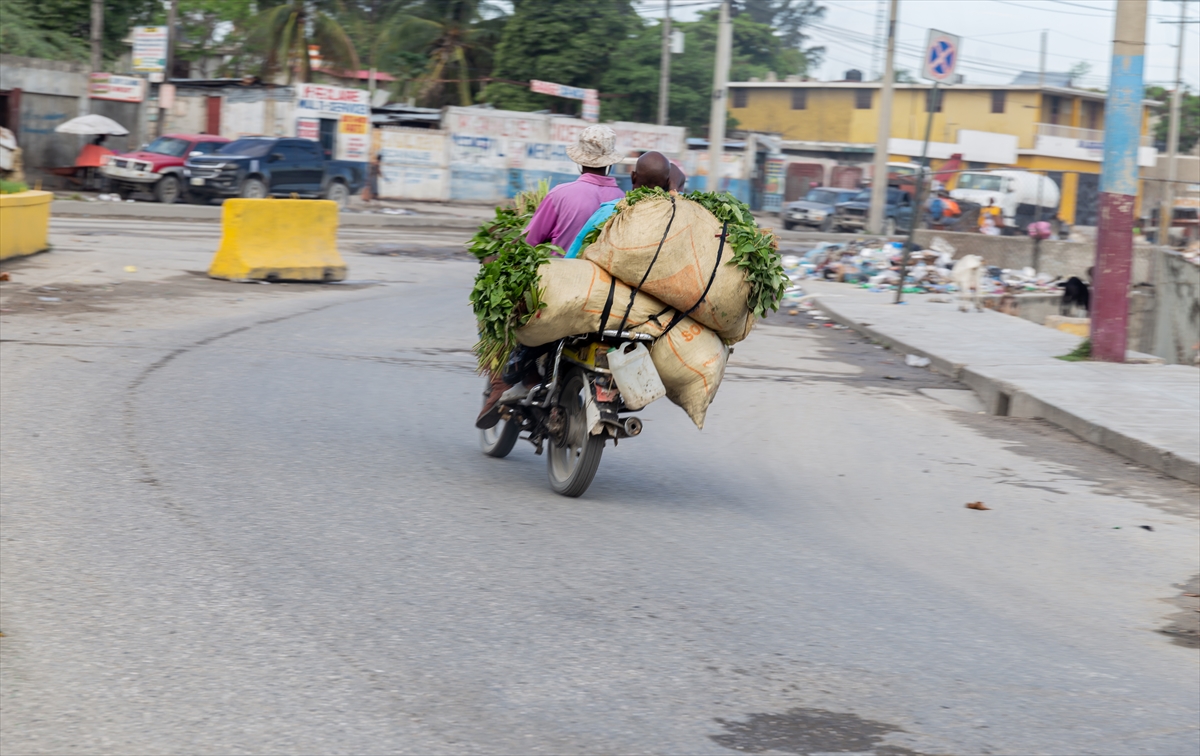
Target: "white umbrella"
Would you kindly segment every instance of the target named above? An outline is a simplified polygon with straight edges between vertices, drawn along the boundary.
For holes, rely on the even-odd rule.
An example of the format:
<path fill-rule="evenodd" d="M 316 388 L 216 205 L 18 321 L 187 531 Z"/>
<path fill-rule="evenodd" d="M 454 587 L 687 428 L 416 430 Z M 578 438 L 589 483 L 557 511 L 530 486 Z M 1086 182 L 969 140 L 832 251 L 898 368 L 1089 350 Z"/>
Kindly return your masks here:
<path fill-rule="evenodd" d="M 120 136 L 129 134 L 128 130 L 116 121 L 98 114 L 91 114 L 71 119 L 55 128 L 56 132 L 61 133 L 87 135 L 111 135 Z"/>

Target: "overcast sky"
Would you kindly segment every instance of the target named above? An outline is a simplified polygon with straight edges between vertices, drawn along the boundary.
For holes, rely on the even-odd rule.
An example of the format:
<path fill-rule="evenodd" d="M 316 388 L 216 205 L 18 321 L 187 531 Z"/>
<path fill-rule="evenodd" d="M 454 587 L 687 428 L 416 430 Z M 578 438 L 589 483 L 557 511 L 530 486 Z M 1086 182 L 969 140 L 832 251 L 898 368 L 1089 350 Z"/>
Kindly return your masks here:
<path fill-rule="evenodd" d="M 927 31 L 930 26 L 963 37 L 962 52 L 958 70 L 969 83 L 1007 83 L 1021 70 L 1037 71 L 1041 30 L 1048 30 L 1047 71 L 1065 71 L 1080 60 L 1091 64 L 1091 71 L 1082 84 L 1106 89 L 1114 26 L 1115 0 L 900 0 L 896 66 L 917 74 Z M 815 77 L 824 80 L 842 79 L 846 69 L 857 68 L 871 75 L 877 13 L 881 0 L 820 0 L 827 9 L 825 19 L 812 30 L 811 44 L 826 46 L 826 56 Z M 1146 82 L 1170 87 L 1173 82 L 1178 25 L 1161 22 L 1178 20 L 1180 5 L 1176 0 L 1151 0 L 1147 31 Z M 1193 92 L 1200 90 L 1200 22 L 1185 25 L 1183 79 Z M 717 1 L 673 0 L 672 17 L 678 20 L 691 20 L 699 10 L 718 6 Z M 641 13 L 648 17 L 661 17 L 664 5 L 663 0 L 641 0 Z M 1200 0 L 1186 0 L 1188 19 L 1200 21 Z"/>

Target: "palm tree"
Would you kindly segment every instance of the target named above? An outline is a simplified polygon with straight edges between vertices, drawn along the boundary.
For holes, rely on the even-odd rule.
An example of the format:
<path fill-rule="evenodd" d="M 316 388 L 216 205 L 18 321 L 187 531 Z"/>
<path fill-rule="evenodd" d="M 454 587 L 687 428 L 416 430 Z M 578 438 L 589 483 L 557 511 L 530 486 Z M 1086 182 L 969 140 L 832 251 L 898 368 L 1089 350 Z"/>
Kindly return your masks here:
<path fill-rule="evenodd" d="M 313 79 L 309 50 L 310 45 L 318 46 L 322 59 L 335 68 L 354 71 L 359 70 L 359 59 L 354 45 L 348 34 L 333 16 L 320 9 L 310 0 L 289 0 L 283 4 L 266 9 L 261 15 L 251 31 L 248 43 L 263 49 L 263 78 L 268 80 L 283 73 L 289 85 L 297 78 L 302 82 L 309 82 Z"/>
<path fill-rule="evenodd" d="M 426 101 L 436 99 L 446 77 L 452 72 L 456 75 L 458 103 L 465 106 L 474 103 L 471 88 L 472 70 L 482 70 L 489 60 L 491 47 L 498 38 L 501 10 L 485 0 L 424 0 L 410 13 L 397 18 L 393 32 L 389 32 L 389 43 L 414 52 L 420 50 L 428 55 L 429 62 L 425 72 L 419 79 L 419 98 Z"/>

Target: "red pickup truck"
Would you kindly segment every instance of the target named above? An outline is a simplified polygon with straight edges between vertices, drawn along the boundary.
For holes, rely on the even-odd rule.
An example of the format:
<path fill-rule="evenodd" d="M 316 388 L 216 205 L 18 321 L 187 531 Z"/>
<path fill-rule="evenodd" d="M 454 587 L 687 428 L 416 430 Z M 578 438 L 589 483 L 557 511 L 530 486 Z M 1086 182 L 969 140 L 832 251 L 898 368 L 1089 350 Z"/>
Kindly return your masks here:
<path fill-rule="evenodd" d="M 183 174 L 183 166 L 188 157 L 198 153 L 204 155 L 211 154 L 231 140 L 215 135 L 169 134 L 158 138 L 149 144 L 136 151 L 106 156 L 99 172 L 108 180 L 110 189 L 124 198 L 135 192 L 151 192 L 157 201 L 164 203 L 174 203 L 184 196 L 186 183 Z"/>

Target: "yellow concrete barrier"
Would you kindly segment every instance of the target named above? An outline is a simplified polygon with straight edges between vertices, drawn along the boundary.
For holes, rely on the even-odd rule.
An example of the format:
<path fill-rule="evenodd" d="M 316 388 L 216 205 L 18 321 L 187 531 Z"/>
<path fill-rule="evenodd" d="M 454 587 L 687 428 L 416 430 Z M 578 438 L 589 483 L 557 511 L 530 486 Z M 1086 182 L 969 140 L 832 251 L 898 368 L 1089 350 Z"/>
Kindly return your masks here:
<path fill-rule="evenodd" d="M 215 278 L 239 280 L 338 281 L 346 277 L 346 266 L 337 249 L 338 208 L 335 202 L 325 200 L 255 199 L 228 199 L 223 204 L 221 242 L 207 274 Z"/>
<path fill-rule="evenodd" d="M 0 195 L 0 260 L 33 254 L 49 249 L 48 230 L 51 202 L 54 194 L 46 191 L 26 191 L 17 193 Z"/>

